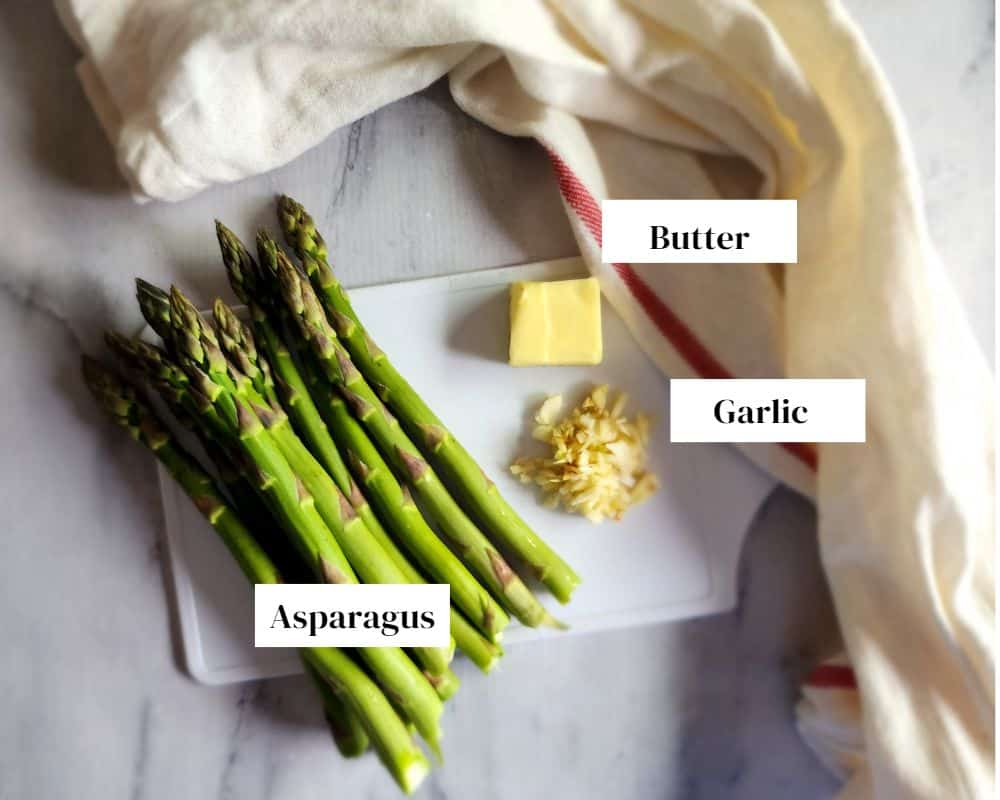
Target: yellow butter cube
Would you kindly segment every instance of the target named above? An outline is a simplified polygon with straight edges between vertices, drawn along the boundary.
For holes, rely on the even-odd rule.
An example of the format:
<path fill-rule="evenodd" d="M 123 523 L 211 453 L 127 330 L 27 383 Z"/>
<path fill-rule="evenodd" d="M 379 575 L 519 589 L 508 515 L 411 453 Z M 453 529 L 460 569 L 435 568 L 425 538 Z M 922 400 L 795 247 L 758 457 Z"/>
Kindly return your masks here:
<path fill-rule="evenodd" d="M 510 288 L 510 336 L 509 363 L 514 366 L 549 365 L 598 365 L 603 358 L 600 289 L 595 278 L 550 282 L 514 282 Z"/>

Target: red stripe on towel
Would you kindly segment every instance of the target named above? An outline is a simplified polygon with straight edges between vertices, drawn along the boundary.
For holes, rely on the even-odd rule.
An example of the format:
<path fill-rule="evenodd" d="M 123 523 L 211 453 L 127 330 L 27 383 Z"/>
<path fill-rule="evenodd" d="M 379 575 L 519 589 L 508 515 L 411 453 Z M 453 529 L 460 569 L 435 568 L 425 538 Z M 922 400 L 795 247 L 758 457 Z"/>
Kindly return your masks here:
<path fill-rule="evenodd" d="M 623 283 L 655 326 L 700 377 L 725 379 L 734 377 L 697 338 L 693 332 L 663 301 L 660 297 L 635 271 L 629 264 L 615 263 L 613 267 Z M 600 246 L 602 242 L 602 221 L 600 205 L 558 154 L 546 147 L 562 195 Z M 815 446 L 804 443 L 781 443 L 781 447 L 815 472 L 818 460 Z"/>
<path fill-rule="evenodd" d="M 804 682 L 806 686 L 817 688 L 857 689 L 856 677 L 853 669 L 849 666 L 828 664 L 823 664 L 818 666 L 809 673 Z"/>

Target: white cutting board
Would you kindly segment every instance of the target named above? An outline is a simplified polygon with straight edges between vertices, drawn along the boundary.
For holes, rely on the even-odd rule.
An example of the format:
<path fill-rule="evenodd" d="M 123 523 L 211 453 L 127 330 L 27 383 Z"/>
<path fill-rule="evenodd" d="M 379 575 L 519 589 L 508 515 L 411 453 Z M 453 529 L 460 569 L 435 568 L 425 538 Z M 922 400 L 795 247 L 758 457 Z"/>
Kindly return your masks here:
<path fill-rule="evenodd" d="M 580 258 L 562 260 L 354 290 L 351 299 L 374 338 L 423 397 L 477 459 L 515 509 L 579 572 L 583 580 L 569 605 L 562 607 L 546 594 L 543 600 L 572 628 L 567 632 L 525 628 L 514 622 L 505 634 L 505 646 L 528 640 L 674 620 L 728 610 L 734 605 L 737 561 L 745 533 L 756 510 L 775 484 L 729 445 L 670 444 L 668 433 L 668 381 L 640 351 L 617 315 L 604 303 L 604 363 L 596 367 L 510 368 L 506 363 L 509 283 L 514 280 L 549 280 L 586 275 Z M 542 508 L 534 489 L 515 480 L 506 468 L 514 457 L 541 447 L 530 439 L 531 417 L 546 393 L 563 393 L 569 403 L 579 400 L 584 389 L 605 382 L 631 395 L 630 411 L 640 409 L 658 417 L 651 445 L 651 468 L 661 477 L 662 488 L 647 502 L 630 510 L 620 522 L 594 525 L 580 517 Z M 279 676 L 301 671 L 292 651 L 252 647 L 252 593 L 246 581 L 210 527 L 161 468 L 160 479 L 166 518 L 166 536 L 187 667 L 191 675 L 201 682 L 217 684 Z"/>

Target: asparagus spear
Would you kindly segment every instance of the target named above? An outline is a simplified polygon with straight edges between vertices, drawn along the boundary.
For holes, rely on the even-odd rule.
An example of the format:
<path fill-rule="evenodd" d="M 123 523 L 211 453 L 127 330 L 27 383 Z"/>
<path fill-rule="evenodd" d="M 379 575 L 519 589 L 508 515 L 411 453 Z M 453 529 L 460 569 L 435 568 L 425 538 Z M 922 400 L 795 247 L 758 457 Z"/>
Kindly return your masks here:
<path fill-rule="evenodd" d="M 315 500 L 275 444 L 259 417 L 246 401 L 230 389 L 216 382 L 188 357 L 182 363 L 191 382 L 188 393 L 194 397 L 200 409 L 214 408 L 222 421 L 232 431 L 247 462 L 254 470 L 257 488 L 280 514 L 306 562 L 314 566 L 321 580 L 340 583 L 357 582 L 357 578 L 346 557 L 315 507 Z M 371 667 L 379 682 L 405 710 L 429 745 L 437 752 L 441 735 L 439 721 L 443 708 L 440 698 L 426 678 L 399 648 L 363 648 L 358 652 Z M 341 531 L 361 523 L 341 495 L 340 521 Z"/>
<path fill-rule="evenodd" d="M 276 406 L 281 404 L 277 391 L 269 362 L 261 357 L 257 349 L 255 337 L 248 328 L 225 302 L 218 298 L 213 303 L 213 318 L 215 330 L 224 354 L 237 370 L 248 378 L 256 391 L 269 405 Z"/>
<path fill-rule="evenodd" d="M 365 727 L 383 763 L 406 794 L 412 794 L 421 783 L 429 770 L 427 760 L 413 741 L 406 727 L 385 695 L 355 662 L 342 651 L 335 648 L 310 648 L 302 651 L 305 659 L 314 667 L 337 694 L 345 698 L 352 710 Z"/>
<path fill-rule="evenodd" d="M 172 342 L 181 359 L 187 378 L 186 396 L 214 435 L 222 439 L 230 438 L 237 444 L 253 476 L 256 489 L 275 511 L 300 554 L 322 582 L 357 582 L 357 577 L 335 538 L 316 509 L 315 499 L 285 459 L 251 406 L 235 393 L 235 383 L 215 336 L 190 302 L 175 288 L 170 296 Z M 402 650 L 395 648 L 365 648 L 360 651 L 380 682 L 406 710 L 429 745 L 437 751 L 440 738 L 439 720 L 443 707 L 435 691 Z M 342 496 L 340 509 L 327 507 L 328 519 L 342 528 L 352 526 L 357 518 Z M 259 410 L 268 413 L 269 409 L 259 406 Z"/>
<path fill-rule="evenodd" d="M 484 672 L 489 672 L 502 654 L 498 642 L 509 620 L 506 613 L 461 562 L 433 532 L 420 512 L 406 487 L 401 486 L 359 423 L 353 417 L 344 402 L 324 379 L 318 379 L 313 385 L 317 403 L 335 434 L 343 444 L 354 473 L 385 518 L 392 523 L 393 529 L 427 573 L 442 582 L 450 584 L 452 602 L 469 616 L 475 628 L 456 609 L 451 615 L 451 632 L 459 648 Z M 405 556 L 396 549 L 387 548 L 385 552 L 398 553 L 399 564 L 406 563 Z M 480 635 L 476 628 L 486 635 Z"/>
<path fill-rule="evenodd" d="M 387 533 L 371 509 L 365 496 L 348 472 L 346 479 L 337 480 L 338 486 L 346 494 L 373 536 L 386 554 L 396 565 L 407 583 L 425 583 L 424 579 Z M 450 625 L 452 637 L 458 648 L 468 656 L 481 670 L 487 673 L 492 670 L 502 653 L 499 647 L 484 637 L 453 607 L 450 611 Z M 415 505 L 409 502 L 409 507 L 398 506 L 399 514 L 406 516 L 416 515 L 432 541 L 442 549 L 447 557 L 455 559 L 426 526 Z M 296 395 L 304 394 L 312 408 L 316 409 L 297 368 L 293 363 L 296 383 L 302 383 L 293 390 Z M 475 586 L 474 591 L 483 593 L 481 600 L 492 601 L 460 563 L 455 560 L 457 566 Z M 443 694 L 451 689 L 449 683 L 431 680 L 442 699 L 448 699 Z M 396 508 L 385 517 L 391 522 Z M 265 352 L 274 352 L 272 347 L 264 347 Z M 497 607 L 495 613 L 504 614 L 501 608 Z M 328 436 L 325 424 L 322 430 Z M 389 474 L 389 480 L 396 480 Z M 281 345 L 285 352 L 289 352 Z"/>
<path fill-rule="evenodd" d="M 345 758 L 353 758 L 361 755 L 368 749 L 369 739 L 362 724 L 358 718 L 333 691 L 331 687 L 310 661 L 303 657 L 302 662 L 306 673 L 316 687 L 323 704 L 324 716 L 336 747 Z"/>
<path fill-rule="evenodd" d="M 354 415 L 422 500 L 468 566 L 493 593 L 505 603 L 521 622 L 531 627 L 542 625 L 562 626 L 545 609 L 497 551 L 454 501 L 430 467 L 354 366 L 329 324 L 312 288 L 280 251 L 275 259 L 283 300 L 305 339 L 311 344 L 318 363 L 326 375 L 339 389 Z"/>
<path fill-rule="evenodd" d="M 336 279 L 328 263 L 326 246 L 311 217 L 299 203 L 283 195 L 278 202 L 278 216 L 287 241 L 296 251 L 323 302 L 332 323 L 353 361 L 370 385 L 378 388 L 380 397 L 394 412 L 440 473 L 466 510 L 483 524 L 496 540 L 524 561 L 560 602 L 567 603 L 580 579 L 573 569 L 532 530 L 506 501 L 465 448 L 461 445 L 375 344 L 356 315 L 347 294 Z"/>
<path fill-rule="evenodd" d="M 353 480 L 344 462 L 308 392 L 305 382 L 287 350 L 277 337 L 265 316 L 255 326 L 262 335 L 264 350 L 281 381 L 283 405 L 293 420 L 293 427 L 303 433 L 313 453 L 341 492 L 349 501 L 371 535 L 380 545 L 388 538 L 366 499 Z M 213 314 L 225 354 L 249 376 L 256 391 L 278 407 L 274 390 L 274 381 L 269 378 L 268 362 L 258 356 L 254 343 L 254 337 L 221 300 L 217 300 L 213 308 Z M 221 238 L 236 239 L 233 235 L 217 223 Z M 289 440 L 287 444 L 293 452 L 293 457 L 302 457 L 301 451 Z M 407 582 L 404 575 L 393 574 L 394 582 Z M 374 582 L 374 578 L 361 574 L 364 580 Z"/>
<path fill-rule="evenodd" d="M 82 365 L 85 382 L 103 409 L 134 438 L 152 450 L 218 533 L 251 583 L 280 583 L 281 578 L 273 564 L 236 514 L 226 503 L 208 475 L 172 438 L 150 409 L 138 399 L 133 388 L 92 359 L 84 356 Z M 312 648 L 301 652 L 313 671 L 336 692 L 325 699 L 336 704 L 338 697 L 370 737 L 381 759 L 402 789 L 408 794 L 416 789 L 430 768 L 426 759 L 413 742 L 404 725 L 386 698 L 365 674 L 341 651 L 331 648 Z"/>
<path fill-rule="evenodd" d="M 509 620 L 506 613 L 480 585 L 467 569 L 432 531 L 406 491 L 400 485 L 359 423 L 352 416 L 341 398 L 331 391 L 329 383 L 318 376 L 311 353 L 301 353 L 316 404 L 341 448 L 348 455 L 354 475 L 395 533 L 428 573 L 442 582 L 450 584 L 452 601 L 488 637 L 488 641 L 479 636 L 458 613 L 452 614 L 452 631 L 458 645 L 481 669 L 488 672 L 502 653 L 495 643 Z M 227 246 L 238 255 L 229 257 L 231 281 L 239 283 L 246 290 L 253 285 L 253 296 L 265 293 L 260 290 L 261 279 L 246 280 L 239 276 L 257 273 L 252 260 L 235 237 L 230 235 Z M 265 274 L 276 284 L 278 249 L 265 233 L 258 236 L 258 247 Z M 382 542 L 384 548 L 404 571 L 408 566 L 406 559 L 387 536 Z M 287 315 L 287 309 L 273 309 L 273 313 Z"/>
<path fill-rule="evenodd" d="M 302 565 L 286 537 L 275 534 L 271 511 L 257 495 L 245 476 L 237 455 L 227 443 L 212 437 L 210 431 L 198 423 L 197 413 L 189 413 L 190 407 L 187 395 L 187 378 L 162 349 L 146 342 L 131 340 L 116 331 L 105 331 L 105 342 L 123 365 L 141 380 L 157 391 L 174 417 L 197 437 L 201 446 L 216 472 L 227 494 L 246 520 L 252 523 L 254 535 L 284 575 L 300 578 Z"/>
<path fill-rule="evenodd" d="M 317 510 L 336 538 L 351 565 L 364 582 L 390 584 L 407 582 L 405 577 L 382 549 L 357 511 L 360 506 L 374 522 L 378 524 L 362 495 L 351 482 L 348 488 L 356 499 L 351 503 L 289 425 L 287 416 L 277 400 L 266 361 L 259 359 L 250 333 L 223 302 L 217 301 L 214 307 L 215 320 L 222 323 L 219 340 L 230 362 L 229 374 L 237 391 L 244 386 L 243 396 L 254 405 L 254 410 L 265 424 L 282 454 L 315 500 Z M 453 674 L 446 676 L 452 655 L 452 649 L 419 647 L 412 651 L 429 676 L 441 677 L 431 684 L 451 693 L 457 689 L 458 679 Z M 207 339 L 209 333 L 203 329 L 196 334 L 205 356 L 205 365 L 217 379 L 224 379 L 208 356 L 213 343 Z M 180 342 L 185 352 L 192 352 L 192 336 L 182 336 Z M 172 306 L 186 303 L 186 299 L 175 290 L 171 292 Z M 176 315 L 188 321 L 193 311 L 192 306 Z M 184 325 L 194 335 L 194 325 Z M 243 384 L 243 375 L 250 385 Z"/>
<path fill-rule="evenodd" d="M 279 375 L 284 377 L 283 388 L 304 400 L 303 404 L 285 402 L 293 409 L 300 408 L 314 415 L 318 422 L 306 421 L 304 427 L 315 432 L 311 440 L 321 443 L 323 435 L 329 436 L 294 362 L 255 297 L 267 297 L 256 282 L 257 272 L 252 259 L 235 236 L 219 223 L 219 237 L 231 283 L 238 297 L 249 305 L 254 321 L 254 331 L 265 341 L 264 349 Z M 111 332 L 107 338 L 109 344 L 129 365 L 138 370 L 169 399 L 185 390 L 187 378 L 162 350 L 143 342 L 134 342 Z M 452 634 L 459 648 L 484 672 L 489 672 L 502 654 L 500 648 L 484 638 L 453 608 L 451 618 Z M 335 473 L 336 463 L 323 459 L 334 476 L 340 474 L 350 487 L 348 497 L 371 532 L 411 583 L 419 576 L 377 522 L 362 494 L 345 471 Z M 155 320 L 165 314 L 169 325 L 169 295 L 152 284 L 137 279 L 138 292 L 145 298 L 144 313 Z M 252 508 L 259 502 L 241 477 L 231 488 L 239 492 L 238 507 Z M 271 551 L 285 563 L 289 562 L 286 542 L 267 536 Z M 233 319 L 216 319 L 234 342 L 242 337 L 233 324 Z M 440 696 L 452 690 L 455 680 L 433 681 Z M 452 554 L 426 529 L 428 540 L 441 547 L 447 559 L 454 560 Z M 170 407 L 179 417 L 186 414 L 176 401 Z M 331 440 L 327 452 L 331 452 L 343 463 Z M 211 449 L 212 439 L 203 436 L 205 450 Z M 224 311 L 214 309 L 216 317 L 231 317 Z M 172 329 L 161 327 L 161 331 L 172 337 Z M 400 508 L 400 513 L 409 516 L 406 510 Z M 474 579 L 466 573 L 468 580 L 475 584 Z M 504 613 L 497 607 L 497 617 Z M 455 561 L 463 573 L 465 568 Z M 412 507 L 412 514 L 420 514 Z"/>
<path fill-rule="evenodd" d="M 256 536 L 259 542 L 266 538 L 268 543 L 267 552 L 271 558 L 284 565 L 284 571 L 296 571 L 299 566 L 298 559 L 290 558 L 286 540 L 276 540 L 271 536 L 263 537 L 262 533 L 271 533 L 263 523 L 270 521 L 270 512 L 253 492 L 234 463 L 234 458 L 226 452 L 224 447 L 208 436 L 202 436 L 202 444 L 212 459 L 228 492 L 245 514 L 261 523 Z M 170 367 L 169 360 L 165 353 L 150 345 L 138 342 L 132 342 L 119 334 L 108 332 L 105 341 L 128 364 L 144 373 L 152 372 L 154 377 L 162 379 L 176 371 Z M 329 697 L 330 691 L 325 684 L 319 687 L 326 707 L 326 715 L 337 745 L 345 755 L 357 754 L 367 748 L 367 738 L 362 742 L 363 731 L 344 709 L 336 707 L 339 703 Z M 431 684 L 444 700 L 458 689 L 458 677 L 449 671 L 439 676 L 431 676 Z M 172 380 L 174 387 L 182 384 L 184 379 L 174 374 Z M 183 407 L 176 407 L 175 412 L 189 419 Z M 252 353 L 252 342 L 244 342 L 242 346 Z M 196 432 L 201 429 L 191 425 Z"/>
<path fill-rule="evenodd" d="M 358 582 L 351 563 L 361 555 L 368 558 L 363 524 L 316 463 L 291 431 L 280 407 L 272 409 L 261 396 L 255 394 L 248 399 L 254 408 L 244 407 L 244 419 L 259 426 L 259 413 L 269 420 L 274 431 L 274 441 L 288 445 L 301 460 L 296 462 L 298 475 L 285 460 L 286 450 L 276 454 L 261 445 L 270 439 L 262 434 L 240 438 L 243 448 L 257 448 L 247 459 L 259 473 L 263 457 L 270 456 L 273 469 L 285 475 L 284 482 L 265 487 L 258 482 L 258 488 L 276 512 L 307 564 L 311 565 L 321 581 Z M 226 435 L 216 404 L 205 400 L 223 386 L 235 395 L 237 384 L 244 381 L 242 373 L 228 365 L 214 333 L 192 304 L 174 287 L 169 295 L 171 336 L 174 347 L 187 362 L 187 371 L 200 382 L 202 401 L 196 409 L 224 439 Z M 457 689 L 458 678 L 446 670 L 452 652 L 447 648 L 418 648 L 414 650 L 429 676 L 442 676 L 430 685 L 446 697 Z M 405 691 L 412 682 L 412 665 L 401 651 L 392 654 L 365 651 L 365 658 L 379 663 L 384 672 L 379 679 Z M 423 736 L 434 748 L 440 736 L 438 721 L 441 706 L 429 702 L 422 687 L 417 687 L 415 719 Z M 190 387 L 169 368 L 162 353 L 157 367 L 169 374 L 171 384 L 185 389 L 190 397 Z M 340 544 L 351 545 L 353 558 L 345 557 Z M 160 290 L 145 283 L 145 294 L 150 295 Z M 305 501 L 296 506 L 295 495 Z M 339 536 L 331 536 L 328 524 Z M 317 507 L 315 492 L 321 501 Z"/>
<path fill-rule="evenodd" d="M 143 316 L 152 329 L 167 343 L 172 339 L 169 298 L 162 289 L 140 278 L 136 278 L 136 296 Z"/>
<path fill-rule="evenodd" d="M 87 386 L 101 407 L 112 417 L 113 421 L 153 452 L 192 499 L 196 506 L 216 529 L 245 572 L 255 577 L 255 582 L 279 582 L 280 578 L 269 560 L 241 523 L 234 522 L 235 514 L 224 502 L 210 477 L 176 442 L 148 405 L 142 402 L 132 386 L 91 358 L 84 356 L 82 360 L 83 377 Z"/>
<path fill-rule="evenodd" d="M 264 544 L 269 556 L 281 565 L 284 574 L 296 574 L 302 563 L 289 551 L 287 539 L 274 537 L 270 528 L 271 512 L 254 493 L 235 462 L 237 459 L 195 425 L 191 424 L 193 430 L 201 435 L 201 443 L 215 465 L 227 492 L 247 518 L 257 522 L 256 538 Z M 152 373 L 155 379 L 172 373 L 167 355 L 151 345 L 131 341 L 119 334 L 108 332 L 105 337 L 109 345 L 126 363 L 144 374 Z M 336 709 L 327 708 L 327 717 L 339 747 L 346 751 L 361 746 L 354 742 L 360 729 Z M 459 680 L 445 665 L 436 674 L 427 672 L 428 680 L 442 699 L 449 699 L 458 690 Z M 190 419 L 179 403 L 174 412 Z M 241 346 L 252 353 L 252 343 L 246 342 Z M 182 379 L 174 376 L 173 385 L 182 384 Z M 435 658 L 431 666 L 441 663 Z M 437 654 L 437 648 L 428 651 Z"/>
<path fill-rule="evenodd" d="M 307 388 L 291 355 L 259 306 L 248 304 L 252 318 L 253 334 L 237 319 L 234 312 L 219 299 L 213 306 L 213 315 L 226 356 L 250 377 L 255 389 L 273 405 L 279 402 L 287 411 L 294 427 L 314 455 L 335 481 L 342 492 L 350 498 L 350 474 L 319 413 L 308 394 Z M 261 358 L 256 351 L 258 345 L 266 358 Z"/>

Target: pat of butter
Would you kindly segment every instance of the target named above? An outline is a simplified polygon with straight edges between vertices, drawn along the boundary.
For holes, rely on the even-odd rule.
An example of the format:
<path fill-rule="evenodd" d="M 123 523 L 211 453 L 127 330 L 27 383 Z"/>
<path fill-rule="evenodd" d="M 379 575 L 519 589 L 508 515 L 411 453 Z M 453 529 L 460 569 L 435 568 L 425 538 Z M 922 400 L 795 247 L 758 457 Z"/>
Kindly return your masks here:
<path fill-rule="evenodd" d="M 593 278 L 548 282 L 514 282 L 510 288 L 510 336 L 509 363 L 514 366 L 549 365 L 595 365 L 601 362 L 603 355 L 601 319 L 601 297 L 598 282 Z"/>

